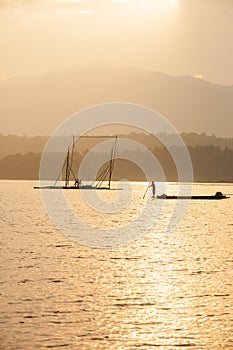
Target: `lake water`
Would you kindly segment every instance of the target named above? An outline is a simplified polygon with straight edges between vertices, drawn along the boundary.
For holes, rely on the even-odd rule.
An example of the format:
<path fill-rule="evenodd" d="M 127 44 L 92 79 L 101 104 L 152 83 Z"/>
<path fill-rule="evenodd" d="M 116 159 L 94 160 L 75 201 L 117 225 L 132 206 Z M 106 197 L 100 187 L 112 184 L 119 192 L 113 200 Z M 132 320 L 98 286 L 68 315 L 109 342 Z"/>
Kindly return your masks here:
<path fill-rule="evenodd" d="M 98 227 L 110 228 L 125 224 L 130 220 L 136 221 L 146 200 L 149 209 L 140 218 L 134 228 L 141 238 L 130 244 L 108 249 L 93 248 L 78 243 L 61 233 L 48 216 L 43 206 L 40 191 L 33 190 L 34 181 L 0 181 L 1 203 L 0 217 L 1 245 L 1 282 L 0 349 L 7 349 L 88 349 L 181 349 L 185 348 L 200 349 L 233 349 L 233 321 L 232 306 L 233 284 L 233 196 L 229 199 L 217 201 L 191 201 L 184 217 L 178 227 L 172 231 L 166 230 L 166 223 L 175 203 L 166 200 L 152 228 L 143 234 L 148 223 L 159 205 L 159 200 L 142 199 L 147 184 L 139 183 L 133 184 L 133 194 L 130 203 L 117 214 L 93 214 L 88 206 L 82 205 L 79 191 L 67 191 L 66 195 L 71 208 L 90 224 L 94 230 Z M 233 193 L 233 184 L 194 184 L 192 193 L 207 194 L 215 194 L 216 190 L 225 193 Z M 115 195 L 114 191 L 100 194 L 106 200 L 113 201 Z M 167 184 L 167 193 L 176 193 L 177 184 Z M 60 216 L 62 208 L 54 200 L 54 211 Z M 88 239 L 90 233 L 86 231 L 82 235 Z"/>

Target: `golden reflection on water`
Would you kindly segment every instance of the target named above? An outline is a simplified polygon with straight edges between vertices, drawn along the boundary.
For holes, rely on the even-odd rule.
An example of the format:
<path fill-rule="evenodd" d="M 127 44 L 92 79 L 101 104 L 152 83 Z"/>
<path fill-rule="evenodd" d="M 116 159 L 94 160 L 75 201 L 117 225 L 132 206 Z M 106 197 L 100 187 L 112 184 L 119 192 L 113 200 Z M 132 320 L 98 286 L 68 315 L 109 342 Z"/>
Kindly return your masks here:
<path fill-rule="evenodd" d="M 93 249 L 76 243 L 61 234 L 52 224 L 42 206 L 39 192 L 33 191 L 31 182 L 1 182 L 0 187 L 4 205 L 1 202 L 1 288 L 0 349 L 46 349 L 51 348 L 84 349 L 174 349 L 181 348 L 206 349 L 230 349 L 233 345 L 232 332 L 233 328 L 232 313 L 232 251 L 233 245 L 232 226 L 232 208 L 233 198 L 225 201 L 191 202 L 187 212 L 180 226 L 171 233 L 164 231 L 165 223 L 172 210 L 172 203 L 167 203 L 153 229 L 146 233 L 144 237 L 129 245 L 115 249 Z M 216 189 L 210 185 L 195 185 L 194 191 L 198 193 L 205 191 L 212 194 Z M 142 186 L 135 195 L 134 209 L 141 210 L 137 206 L 146 188 Z M 73 198 L 71 192 L 65 194 L 70 205 L 77 209 L 78 192 Z M 232 193 L 232 185 L 224 186 L 216 185 L 223 192 Z"/>
<path fill-rule="evenodd" d="M 129 190 L 127 191 L 117 190 L 116 187 L 111 190 L 99 190 L 95 191 L 95 195 L 99 197 L 101 204 L 96 206 L 94 201 L 89 200 L 93 193 L 93 190 L 73 191 L 64 191 L 64 195 L 69 208 L 76 214 L 79 219 L 93 227 L 100 228 L 108 228 L 124 226 L 136 220 L 142 213 L 147 200 L 143 200 L 140 186 L 135 186 L 134 191 Z M 117 199 L 120 203 L 114 205 Z M 106 204 L 112 204 L 110 207 Z M 86 198 L 83 194 L 88 195 Z"/>

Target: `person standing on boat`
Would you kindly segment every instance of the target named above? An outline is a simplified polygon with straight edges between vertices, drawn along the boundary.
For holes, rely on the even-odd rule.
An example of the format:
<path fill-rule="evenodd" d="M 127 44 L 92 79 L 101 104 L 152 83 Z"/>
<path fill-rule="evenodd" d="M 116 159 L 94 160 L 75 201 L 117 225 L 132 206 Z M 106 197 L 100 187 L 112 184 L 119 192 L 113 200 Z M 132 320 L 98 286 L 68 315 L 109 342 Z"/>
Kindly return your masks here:
<path fill-rule="evenodd" d="M 81 180 L 80 179 L 76 179 L 75 182 L 75 187 L 79 189 L 81 186 Z"/>
<path fill-rule="evenodd" d="M 153 181 L 152 181 L 150 186 L 148 187 L 152 187 L 152 197 L 155 198 L 155 194 L 156 190 L 155 182 Z"/>

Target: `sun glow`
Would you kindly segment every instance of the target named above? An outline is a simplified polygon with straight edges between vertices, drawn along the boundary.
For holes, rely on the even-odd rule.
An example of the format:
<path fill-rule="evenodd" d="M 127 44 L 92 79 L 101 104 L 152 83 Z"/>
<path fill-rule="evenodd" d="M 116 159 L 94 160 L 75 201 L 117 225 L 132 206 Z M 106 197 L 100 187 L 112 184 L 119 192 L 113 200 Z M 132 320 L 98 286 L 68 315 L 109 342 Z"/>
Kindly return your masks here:
<path fill-rule="evenodd" d="M 165 7 L 170 6 L 175 7 L 179 4 L 178 3 L 179 0 L 107 0 L 109 1 L 105 1 L 105 5 L 107 6 L 111 4 L 116 4 L 120 5 L 120 4 L 124 5 L 128 5 L 133 7 L 137 6 L 144 7 Z M 100 1 L 88 0 L 57 0 L 58 3 L 65 3 L 69 4 L 69 3 L 73 4 L 82 5 L 94 4 L 98 6 L 98 2 L 101 6 L 102 5 L 104 4 Z"/>
<path fill-rule="evenodd" d="M 53 11 L 60 14 L 70 14 L 74 15 L 79 14 L 96 14 L 100 15 L 109 16 L 113 14 L 116 15 L 122 13 L 134 16 L 156 16 L 157 19 L 163 17 L 174 11 L 174 9 L 178 7 L 179 0 L 103 0 L 54 0 L 58 6 Z"/>
<path fill-rule="evenodd" d="M 178 4 L 178 0 L 143 0 L 139 3 L 141 7 L 146 8 L 148 7 L 149 8 L 165 9 L 170 7 L 177 7 Z"/>

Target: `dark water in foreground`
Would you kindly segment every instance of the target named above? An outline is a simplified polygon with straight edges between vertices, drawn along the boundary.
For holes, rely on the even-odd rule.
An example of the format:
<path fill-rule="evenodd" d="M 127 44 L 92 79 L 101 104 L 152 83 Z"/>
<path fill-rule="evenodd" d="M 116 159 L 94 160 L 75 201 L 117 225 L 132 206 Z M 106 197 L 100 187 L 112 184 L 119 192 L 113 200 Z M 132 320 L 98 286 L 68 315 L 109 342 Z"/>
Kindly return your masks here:
<path fill-rule="evenodd" d="M 233 284 L 233 197 L 227 200 L 217 201 L 192 201 L 183 220 L 178 228 L 170 233 L 164 231 L 163 226 L 166 215 L 166 209 L 153 229 L 137 241 L 129 245 L 114 249 L 95 249 L 80 245 L 61 234 L 50 221 L 42 205 L 39 191 L 33 191 L 31 182 L 14 182 L 0 181 L 1 201 L 0 220 L 1 246 L 1 282 L 0 349 L 61 349 L 151 349 L 233 349 L 233 321 L 232 306 Z M 233 185 L 197 185 L 193 187 L 196 193 L 214 194 L 217 190 L 227 193 L 233 193 Z M 143 195 L 145 187 L 141 184 L 136 184 L 137 190 Z M 157 202 L 151 200 L 151 206 L 155 206 Z M 169 201 L 167 207 L 174 205 Z"/>

